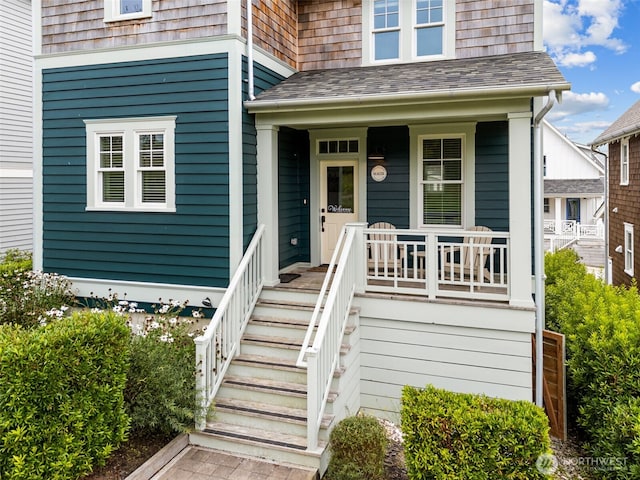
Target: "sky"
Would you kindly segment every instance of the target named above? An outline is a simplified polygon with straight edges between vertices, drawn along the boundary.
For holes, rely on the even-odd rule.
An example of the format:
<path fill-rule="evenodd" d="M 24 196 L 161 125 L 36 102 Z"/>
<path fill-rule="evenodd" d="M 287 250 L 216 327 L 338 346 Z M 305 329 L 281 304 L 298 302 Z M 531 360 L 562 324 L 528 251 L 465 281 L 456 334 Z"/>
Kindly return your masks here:
<path fill-rule="evenodd" d="M 572 87 L 571 91 L 562 93 L 562 103 L 555 106 L 545 117 L 572 141 L 588 145 L 640 98 L 640 0 L 543 0 L 543 33 L 545 48 Z"/>

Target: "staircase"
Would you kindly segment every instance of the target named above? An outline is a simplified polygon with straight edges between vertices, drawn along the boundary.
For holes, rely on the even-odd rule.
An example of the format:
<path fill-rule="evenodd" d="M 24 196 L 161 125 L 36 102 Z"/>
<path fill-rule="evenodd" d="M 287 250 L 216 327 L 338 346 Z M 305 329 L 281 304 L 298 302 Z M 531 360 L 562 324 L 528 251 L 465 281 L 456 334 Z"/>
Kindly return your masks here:
<path fill-rule="evenodd" d="M 328 406 L 321 424 L 319 449 L 311 451 L 307 449 L 307 370 L 296 366 L 296 361 L 317 300 L 318 291 L 265 287 L 260 296 L 240 344 L 240 354 L 233 359 L 214 402 L 214 412 L 203 431 L 191 433 L 191 443 L 228 452 L 317 469 L 322 473 L 328 462 L 327 444 L 330 431 L 336 423 L 350 413 L 356 413 L 357 405 L 353 406 L 353 390 L 357 390 L 359 373 L 357 354 L 352 347 L 357 346 L 358 311 L 352 311 L 341 351 L 341 368 L 335 374 Z M 348 413 L 349 408 L 356 409 Z"/>

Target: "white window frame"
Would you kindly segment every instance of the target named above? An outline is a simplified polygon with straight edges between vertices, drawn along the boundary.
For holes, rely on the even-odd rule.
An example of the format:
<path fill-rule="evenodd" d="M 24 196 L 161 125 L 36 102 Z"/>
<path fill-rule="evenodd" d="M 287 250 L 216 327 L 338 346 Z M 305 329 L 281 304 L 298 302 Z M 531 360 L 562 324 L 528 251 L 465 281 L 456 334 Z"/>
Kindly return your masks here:
<path fill-rule="evenodd" d="M 104 0 L 104 21 L 109 22 L 122 21 L 134 19 L 147 18 L 152 17 L 152 0 L 142 0 L 142 11 L 128 14 L 124 14 L 120 13 L 121 0 Z"/>
<path fill-rule="evenodd" d="M 624 222 L 624 272 L 633 277 L 634 275 L 634 225 Z"/>
<path fill-rule="evenodd" d="M 417 0 L 399 0 L 399 25 L 400 35 L 399 58 L 379 60 L 375 60 L 374 25 L 374 0 L 363 0 L 362 9 L 362 28 L 363 32 L 362 39 L 362 65 L 371 65 L 431 60 L 438 60 L 455 58 L 455 30 L 456 26 L 455 15 L 455 0 L 443 0 L 443 23 L 444 28 L 443 39 L 443 50 L 441 54 L 420 56 L 417 55 L 417 30 L 422 27 L 416 23 L 416 16 Z"/>
<path fill-rule="evenodd" d="M 418 125 L 410 126 L 410 209 L 410 228 L 447 229 L 464 229 L 474 225 L 475 221 L 475 137 L 476 123 L 462 123 L 458 124 Z M 424 224 L 422 188 L 422 140 L 426 138 L 457 138 L 462 138 L 462 206 L 461 225 Z"/>
<path fill-rule="evenodd" d="M 621 139 L 620 158 L 620 185 L 629 185 L 629 170 L 630 166 L 629 157 L 629 137 Z"/>
<path fill-rule="evenodd" d="M 152 117 L 85 120 L 87 155 L 87 203 L 86 210 L 107 211 L 166 212 L 175 212 L 175 116 Z M 150 169 L 139 166 L 139 136 L 144 134 L 163 134 L 164 151 L 163 155 L 165 176 L 165 202 L 159 203 L 142 202 L 142 171 Z M 125 191 L 124 202 L 103 202 L 100 157 L 100 136 L 121 135 L 123 139 L 123 153 L 124 185 Z"/>

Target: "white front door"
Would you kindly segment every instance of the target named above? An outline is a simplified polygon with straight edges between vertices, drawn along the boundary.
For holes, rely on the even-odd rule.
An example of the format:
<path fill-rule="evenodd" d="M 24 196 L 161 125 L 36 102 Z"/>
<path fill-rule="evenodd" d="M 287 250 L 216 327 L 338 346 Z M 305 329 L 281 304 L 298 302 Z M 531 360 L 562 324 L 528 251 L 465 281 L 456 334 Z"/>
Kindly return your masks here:
<path fill-rule="evenodd" d="M 329 263 L 333 254 L 341 228 L 347 223 L 358 221 L 358 188 L 357 161 L 353 160 L 337 161 L 322 161 L 320 165 L 321 175 L 320 195 L 321 217 L 321 261 L 324 265 Z"/>

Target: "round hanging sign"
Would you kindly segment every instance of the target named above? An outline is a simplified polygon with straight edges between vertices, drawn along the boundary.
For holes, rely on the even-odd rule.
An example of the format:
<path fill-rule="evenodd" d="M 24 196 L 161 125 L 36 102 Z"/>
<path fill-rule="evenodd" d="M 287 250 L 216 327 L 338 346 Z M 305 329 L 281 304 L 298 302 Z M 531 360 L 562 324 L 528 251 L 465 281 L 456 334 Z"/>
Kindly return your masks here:
<path fill-rule="evenodd" d="M 377 165 L 372 168 L 371 172 L 371 176 L 373 180 L 377 182 L 381 182 L 386 179 L 387 175 L 387 171 L 385 167 L 382 165 Z"/>

